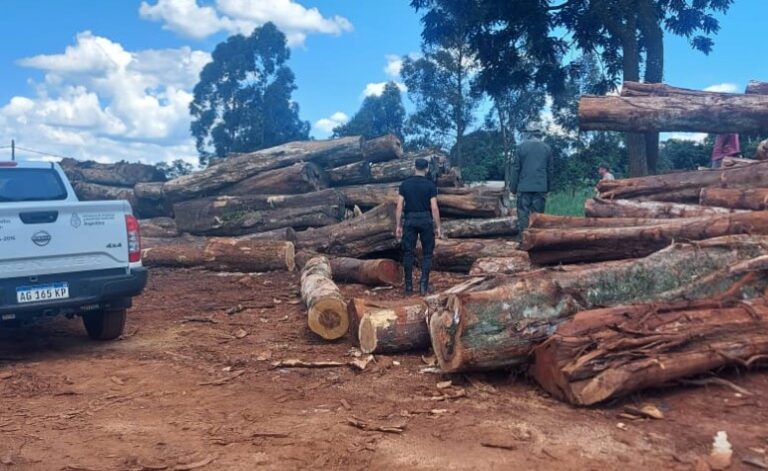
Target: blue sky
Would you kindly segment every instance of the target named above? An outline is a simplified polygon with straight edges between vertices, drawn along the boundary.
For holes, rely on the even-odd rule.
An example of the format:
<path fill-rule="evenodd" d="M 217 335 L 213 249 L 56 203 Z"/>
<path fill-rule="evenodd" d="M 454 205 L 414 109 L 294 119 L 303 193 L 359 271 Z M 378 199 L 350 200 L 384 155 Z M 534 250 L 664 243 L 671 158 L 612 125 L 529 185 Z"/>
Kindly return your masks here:
<path fill-rule="evenodd" d="M 194 147 L 188 132 L 189 118 L 186 110 L 197 75 L 216 44 L 234 32 L 247 31 L 269 19 L 285 31 L 293 48 L 290 65 L 296 74 L 298 89 L 293 98 L 300 104 L 302 118 L 312 123 L 314 137 L 325 137 L 330 127 L 355 113 L 366 93 L 373 93 L 387 80 L 397 79 L 397 57 L 419 51 L 421 29 L 418 17 L 405 0 L 116 0 L 4 0 L 0 27 L 0 148 L 16 137 L 20 146 L 60 154 L 103 161 L 125 160 L 155 162 L 177 158 L 195 159 Z M 741 92 L 749 79 L 768 79 L 764 32 L 768 10 L 768 0 L 739 0 L 723 18 L 713 54 L 707 56 L 691 50 L 684 39 L 668 36 L 666 42 L 666 82 L 679 86 Z"/>

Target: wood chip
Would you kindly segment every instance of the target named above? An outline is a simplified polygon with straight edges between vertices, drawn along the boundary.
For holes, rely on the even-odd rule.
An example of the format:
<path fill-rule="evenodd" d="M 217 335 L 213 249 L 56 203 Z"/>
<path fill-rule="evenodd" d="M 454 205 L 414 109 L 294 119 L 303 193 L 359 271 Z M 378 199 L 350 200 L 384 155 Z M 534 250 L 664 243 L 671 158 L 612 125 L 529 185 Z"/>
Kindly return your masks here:
<path fill-rule="evenodd" d="M 248 332 L 243 329 L 239 329 L 234 333 L 234 337 L 238 339 L 241 339 L 247 336 L 248 334 Z"/>
<path fill-rule="evenodd" d="M 205 458 L 201 460 L 192 463 L 176 465 L 173 469 L 176 471 L 189 471 L 195 469 L 201 468 L 211 463 L 217 459 L 217 455 L 210 455 Z"/>
<path fill-rule="evenodd" d="M 197 316 L 189 316 L 191 317 L 186 317 L 180 321 L 182 322 L 180 323 L 189 323 L 193 322 L 200 323 L 207 323 L 216 324 L 219 322 L 218 321 L 214 319 L 209 317 Z"/>
<path fill-rule="evenodd" d="M 342 398 L 340 401 L 341 404 L 343 408 L 347 410 L 351 410 L 352 408 L 348 401 Z"/>
<path fill-rule="evenodd" d="M 230 308 L 225 311 L 227 315 L 233 315 L 243 311 L 246 309 L 241 303 L 237 305 Z"/>
<path fill-rule="evenodd" d="M 238 377 L 243 375 L 245 372 L 245 370 L 240 370 L 227 377 L 207 382 L 197 383 L 201 386 L 210 385 L 222 385 L 227 383 Z"/>
<path fill-rule="evenodd" d="M 632 406 L 625 406 L 624 410 L 628 413 L 632 415 L 649 418 L 653 419 L 658 420 L 664 419 L 664 414 L 656 407 L 652 405 L 645 405 L 639 408 Z"/>
<path fill-rule="evenodd" d="M 362 358 L 357 358 L 349 361 L 349 365 L 356 369 L 361 371 L 365 370 L 369 363 L 374 360 L 373 354 Z"/>
<path fill-rule="evenodd" d="M 401 425 L 379 425 L 371 424 L 355 417 L 351 417 L 347 419 L 347 423 L 352 426 L 366 431 L 374 431 L 386 433 L 395 433 L 399 434 L 405 432 L 405 422 Z"/>
<path fill-rule="evenodd" d="M 438 382 L 436 385 L 437 389 L 444 389 L 449 388 L 454 385 L 453 384 L 451 380 L 447 380 L 449 381 Z"/>
<path fill-rule="evenodd" d="M 14 376 L 14 373 L 9 371 L 10 372 L 6 372 L 0 373 L 0 380 L 3 380 L 8 379 Z"/>
<path fill-rule="evenodd" d="M 118 385 L 124 385 L 125 383 L 123 380 L 115 376 L 111 376 L 110 379 L 112 382 Z"/>

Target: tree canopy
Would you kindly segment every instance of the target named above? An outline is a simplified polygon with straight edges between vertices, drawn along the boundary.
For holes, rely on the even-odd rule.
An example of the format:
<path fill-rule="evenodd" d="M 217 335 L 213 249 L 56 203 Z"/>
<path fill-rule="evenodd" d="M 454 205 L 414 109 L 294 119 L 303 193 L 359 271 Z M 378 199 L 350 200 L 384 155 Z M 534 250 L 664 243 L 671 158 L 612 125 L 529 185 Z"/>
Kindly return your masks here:
<path fill-rule="evenodd" d="M 216 46 L 212 54 L 212 61 L 201 70 L 199 83 L 194 87 L 194 98 L 190 106 L 192 118 L 191 129 L 202 164 L 206 165 L 214 158 L 222 158 L 232 153 L 247 152 L 278 145 L 293 140 L 308 139 L 310 124 L 299 119 L 299 106 L 291 100 L 292 93 L 296 88 L 293 71 L 286 65 L 290 55 L 285 36 L 273 23 L 267 23 L 255 29 L 248 37 L 240 34 L 232 36 Z"/>
<path fill-rule="evenodd" d="M 333 132 L 334 137 L 362 135 L 367 140 L 389 134 L 393 134 L 403 141 L 403 129 L 406 113 L 402 100 L 401 91 L 395 82 L 388 82 L 379 96 L 373 95 L 365 98 L 360 108 L 348 122 L 335 128 Z"/>

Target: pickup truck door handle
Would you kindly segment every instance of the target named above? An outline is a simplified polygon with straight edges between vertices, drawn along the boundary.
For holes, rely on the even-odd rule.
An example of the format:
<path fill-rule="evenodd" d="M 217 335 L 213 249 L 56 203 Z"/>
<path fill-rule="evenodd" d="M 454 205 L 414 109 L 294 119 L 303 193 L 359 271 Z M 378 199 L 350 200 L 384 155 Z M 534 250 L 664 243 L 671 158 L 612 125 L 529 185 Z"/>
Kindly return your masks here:
<path fill-rule="evenodd" d="M 34 212 L 29 212 L 19 213 L 19 217 L 24 224 L 37 224 L 52 223 L 58 219 L 59 211 L 36 211 Z"/>

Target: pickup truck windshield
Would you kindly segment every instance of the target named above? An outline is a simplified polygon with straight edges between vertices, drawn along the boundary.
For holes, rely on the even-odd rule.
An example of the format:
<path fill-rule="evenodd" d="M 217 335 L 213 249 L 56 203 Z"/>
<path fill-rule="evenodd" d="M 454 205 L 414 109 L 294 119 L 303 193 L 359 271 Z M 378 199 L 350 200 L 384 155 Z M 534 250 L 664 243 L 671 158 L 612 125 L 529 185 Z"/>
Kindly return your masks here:
<path fill-rule="evenodd" d="M 67 198 L 66 189 L 55 169 L 25 168 L 0 168 L 0 203 L 7 202 L 41 201 L 62 200 Z"/>

